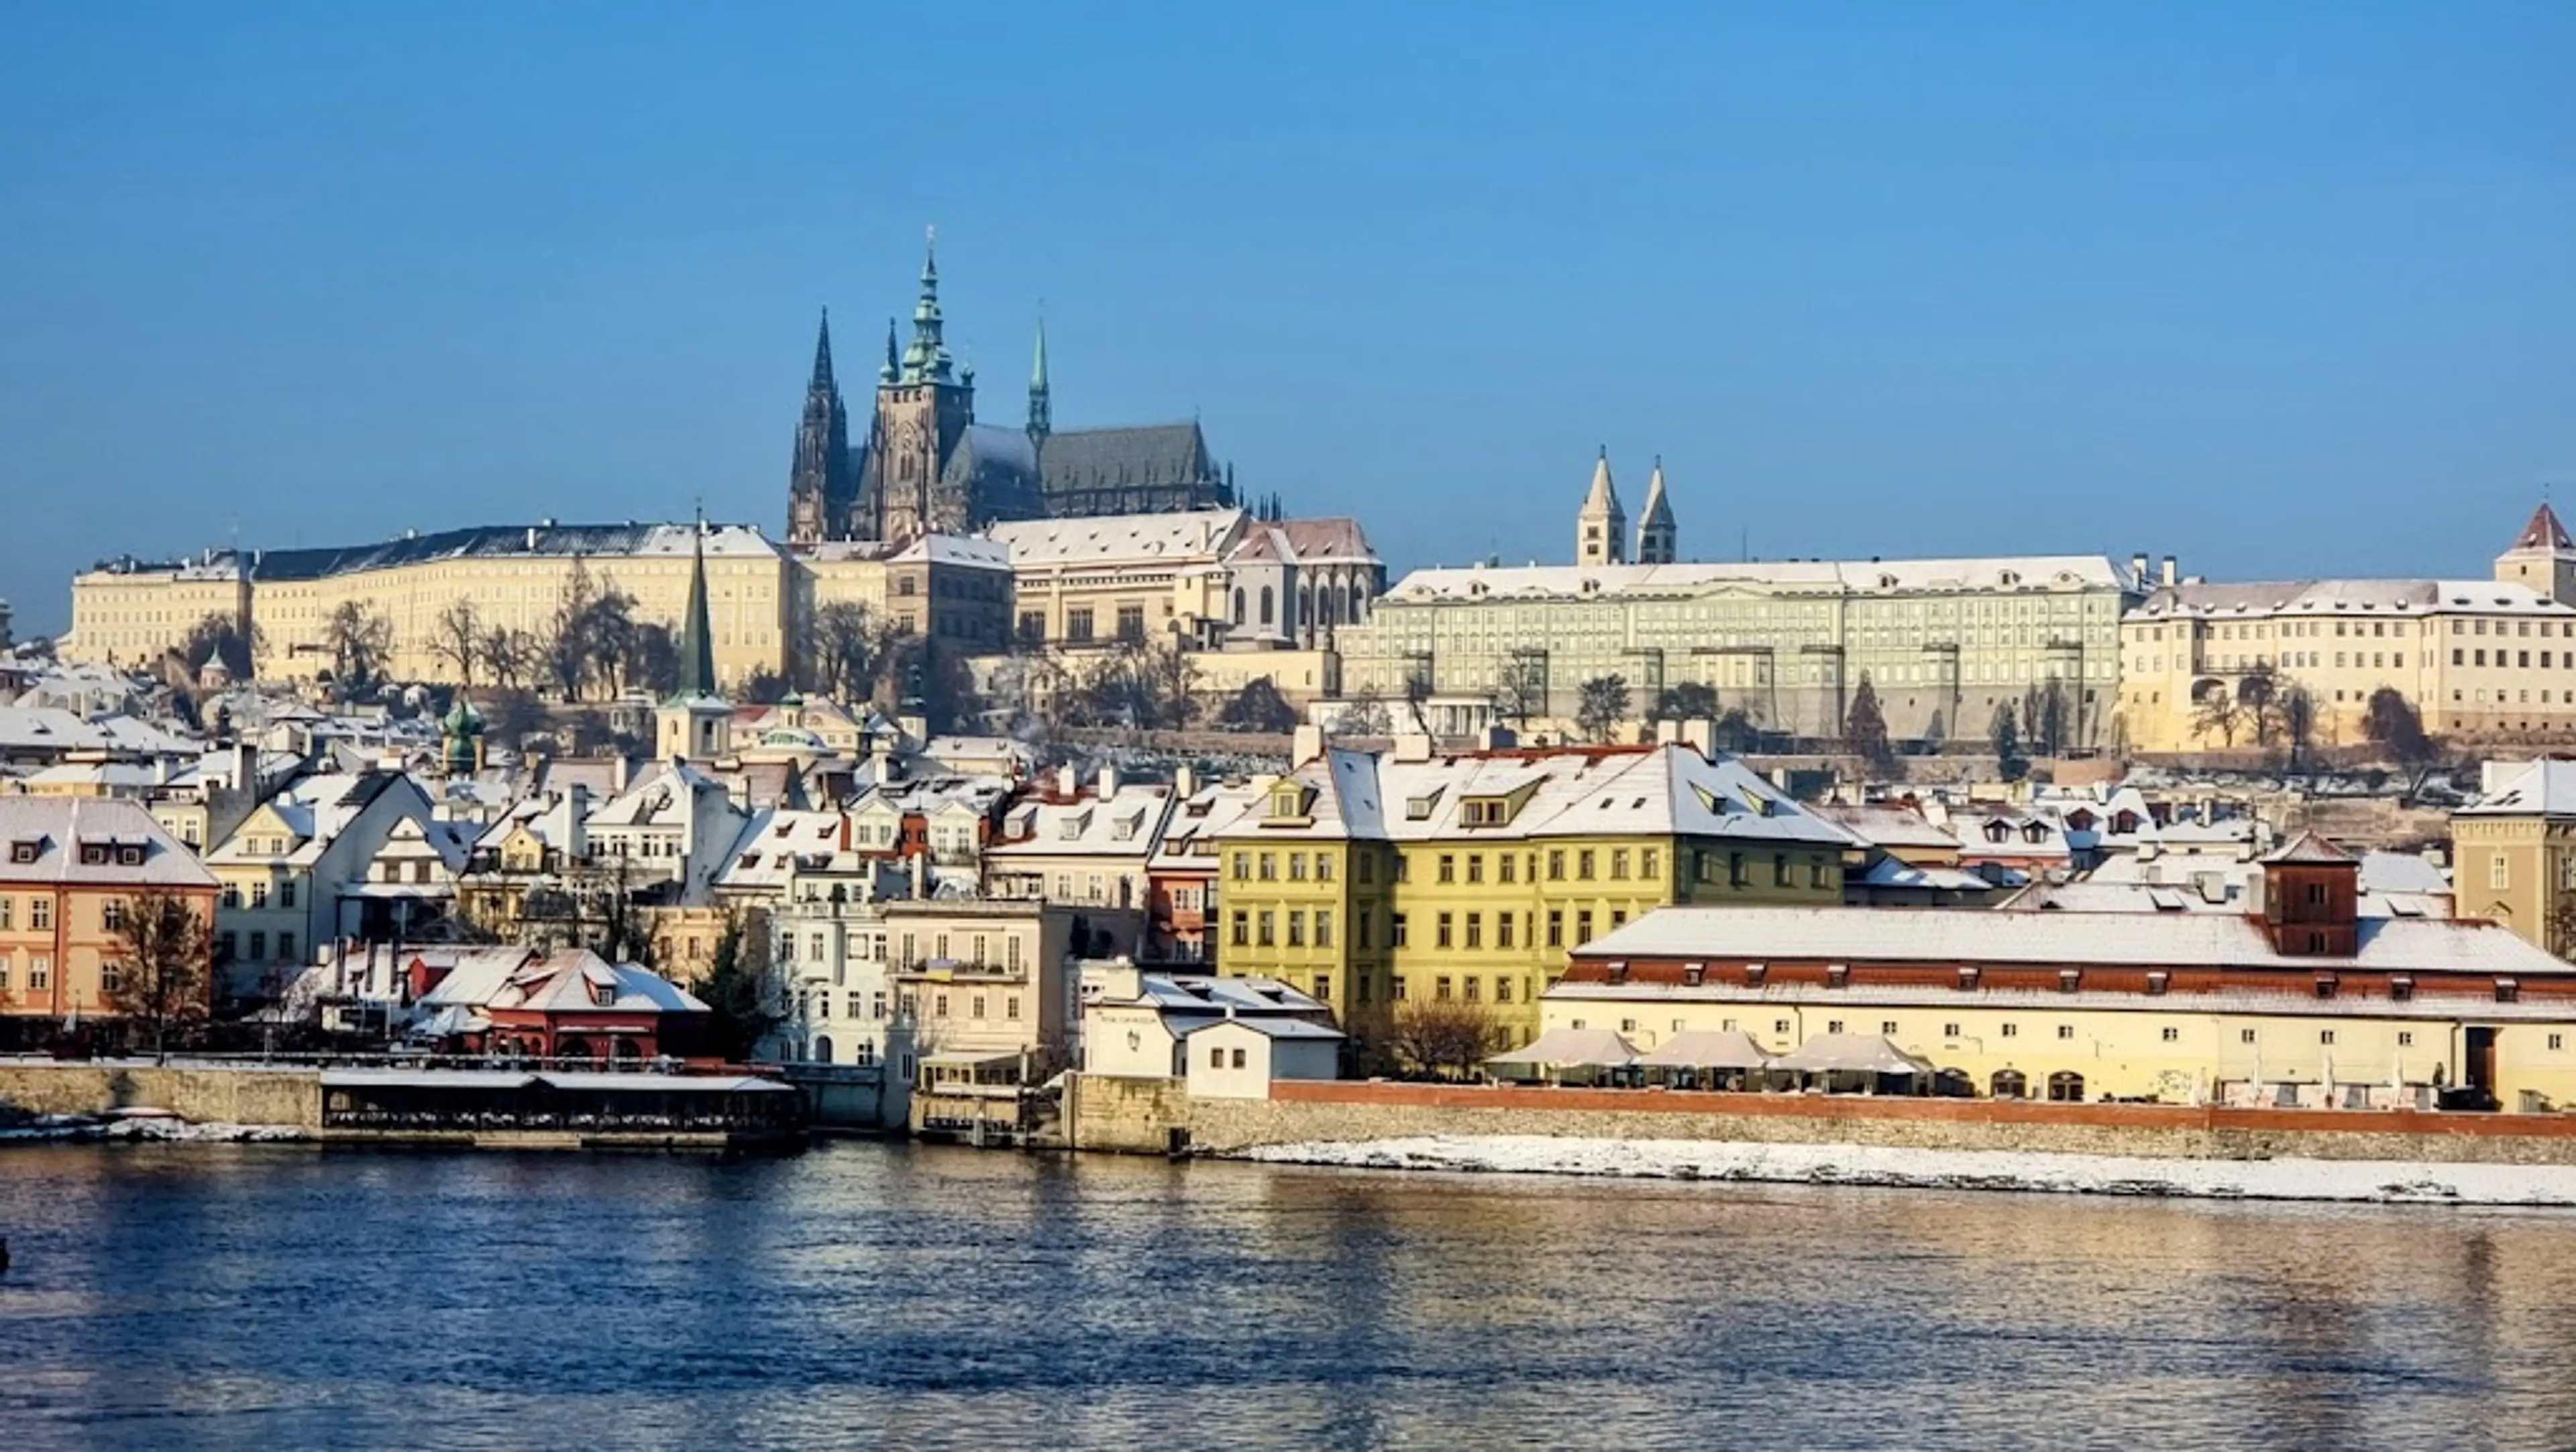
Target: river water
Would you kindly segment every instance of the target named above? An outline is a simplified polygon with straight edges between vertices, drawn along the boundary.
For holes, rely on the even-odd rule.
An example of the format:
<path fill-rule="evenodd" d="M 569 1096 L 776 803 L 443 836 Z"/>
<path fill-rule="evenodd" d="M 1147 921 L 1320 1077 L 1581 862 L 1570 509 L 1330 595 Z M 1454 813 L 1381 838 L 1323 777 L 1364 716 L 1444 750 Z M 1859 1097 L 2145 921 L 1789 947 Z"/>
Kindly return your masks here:
<path fill-rule="evenodd" d="M 0 1150 L 0 1224 L 17 1262 L 0 1280 L 0 1449 L 396 1447 L 1510 1447 L 2576 1447 L 2576 1216 L 2561 1212 L 2307 1206 L 1420 1174 L 1004 1153 L 850 1143 L 767 1162 L 489 1153 L 412 1155 L 251 1146 L 40 1146 Z"/>

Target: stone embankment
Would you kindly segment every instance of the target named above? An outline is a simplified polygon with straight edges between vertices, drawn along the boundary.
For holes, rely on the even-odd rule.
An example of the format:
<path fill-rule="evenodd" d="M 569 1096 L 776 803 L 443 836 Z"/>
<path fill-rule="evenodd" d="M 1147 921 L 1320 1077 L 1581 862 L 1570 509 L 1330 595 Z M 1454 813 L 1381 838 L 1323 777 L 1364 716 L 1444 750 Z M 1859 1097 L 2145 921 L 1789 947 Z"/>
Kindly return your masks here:
<path fill-rule="evenodd" d="M 1512 1136 L 1599 1140 L 1672 1140 L 1758 1144 L 1839 1144 L 1899 1149 L 2121 1156 L 2161 1159 L 2383 1161 L 2576 1166 L 2576 1116 L 2455 1114 L 2021 1102 L 1345 1082 L 1281 1082 L 1267 1099 L 1191 1098 L 1171 1081 L 1080 1077 L 1068 1107 L 1074 1148 L 1159 1153 L 1181 1148 L 1216 1155 L 1244 1154 L 1268 1146 L 1473 1136 Z"/>
<path fill-rule="evenodd" d="M 49 1061 L 0 1062 L 0 1103 L 36 1115 L 98 1115 L 121 1109 L 164 1109 L 191 1123 L 283 1127 L 318 1132 L 323 1117 L 319 1070 L 307 1068 L 177 1064 L 162 1066 L 141 1062 L 58 1063 Z"/>

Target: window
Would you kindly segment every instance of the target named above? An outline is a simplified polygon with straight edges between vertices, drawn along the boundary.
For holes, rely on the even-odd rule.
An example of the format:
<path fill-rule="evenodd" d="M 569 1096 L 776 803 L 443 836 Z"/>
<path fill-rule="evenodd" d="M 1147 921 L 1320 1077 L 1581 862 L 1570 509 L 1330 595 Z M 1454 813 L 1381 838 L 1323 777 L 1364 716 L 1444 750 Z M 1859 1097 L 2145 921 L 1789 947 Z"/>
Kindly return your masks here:
<path fill-rule="evenodd" d="M 979 1021 L 985 1019 L 987 1015 L 987 1000 L 984 994 L 979 993 L 971 996 L 971 1018 Z"/>
<path fill-rule="evenodd" d="M 1999 1030 L 1999 1036 L 2006 1038 L 2017 1037 L 2018 1025 L 2009 1022 L 2002 1025 Z"/>
<path fill-rule="evenodd" d="M 122 990 L 123 965 L 113 960 L 102 963 L 100 973 L 100 985 L 102 993 L 111 996 Z"/>
<path fill-rule="evenodd" d="M 1306 915 L 1304 909 L 1290 909 L 1287 916 L 1287 945 L 1291 947 L 1303 947 L 1305 943 L 1305 931 Z"/>
<path fill-rule="evenodd" d="M 1363 852 L 1355 856 L 1357 880 L 1364 884 L 1373 883 L 1375 879 L 1375 857 L 1371 854 Z"/>
<path fill-rule="evenodd" d="M 278 960 L 292 962 L 296 954 L 294 932 L 280 932 L 278 939 Z"/>
<path fill-rule="evenodd" d="M 35 955 L 29 958 L 27 984 L 29 991 L 43 991 L 50 988 L 51 961 L 49 956 Z"/>
<path fill-rule="evenodd" d="M 267 933 L 262 930 L 254 930 L 248 934 L 249 957 L 253 962 L 267 959 Z"/>
<path fill-rule="evenodd" d="M 1329 855 L 1318 852 L 1314 858 L 1315 870 L 1315 879 L 1320 882 L 1329 882 L 1334 880 L 1334 859 Z"/>
<path fill-rule="evenodd" d="M 1547 934 L 1546 947 L 1555 948 L 1563 946 L 1563 911 L 1559 909 L 1550 909 L 1547 914 Z"/>
<path fill-rule="evenodd" d="M 1513 1001 L 1513 990 L 1511 980 L 1507 977 L 1496 977 L 1495 999 L 1496 1003 L 1509 1003 Z"/>
<path fill-rule="evenodd" d="M 2171 1026 L 2167 1026 L 2161 1029 L 2160 1039 L 2166 1043 L 2174 1043 L 2179 1041 L 2179 1028 Z"/>
<path fill-rule="evenodd" d="M 122 931 L 126 923 L 126 905 L 122 899 L 109 898 L 102 905 L 102 928 L 110 932 Z"/>
<path fill-rule="evenodd" d="M 1887 1037 L 1894 1037 L 1899 1031 L 1899 1024 L 1895 1021 L 1882 1021 L 1880 1028 L 1881 1035 Z"/>
<path fill-rule="evenodd" d="M 1790 858 L 1784 853 L 1775 853 L 1773 859 L 1773 876 L 1775 885 L 1784 887 L 1792 885 Z"/>
<path fill-rule="evenodd" d="M 1446 975 L 1440 975 L 1435 978 L 1435 998 L 1444 1002 L 1452 998 L 1452 978 Z"/>
<path fill-rule="evenodd" d="M 1238 881 L 1245 881 L 1250 879 L 1250 853 L 1237 851 L 1232 854 L 1232 877 Z"/>
<path fill-rule="evenodd" d="M 1273 910 L 1263 909 L 1257 913 L 1257 945 L 1263 947 L 1275 946 L 1275 915 Z"/>
<path fill-rule="evenodd" d="M 1464 1000 L 1471 1003 L 1479 1002 L 1481 998 L 1481 980 L 1474 976 L 1468 976 L 1463 980 Z"/>
<path fill-rule="evenodd" d="M 1307 877 L 1307 858 L 1304 852 L 1290 852 L 1287 857 L 1289 881 L 1304 881 Z"/>
<path fill-rule="evenodd" d="M 1441 883 L 1452 883 L 1455 879 L 1455 860 L 1453 855 L 1444 853 L 1438 857 L 1437 874 L 1437 881 Z"/>
<path fill-rule="evenodd" d="M 1515 945 L 1515 919 L 1513 914 L 1506 912 L 1497 914 L 1496 923 L 1496 946 L 1500 949 L 1512 949 Z"/>
<path fill-rule="evenodd" d="M 1277 880 L 1277 862 L 1275 853 L 1264 851 L 1259 856 L 1259 879 L 1265 881 Z"/>
<path fill-rule="evenodd" d="M 1093 639 L 1094 613 L 1088 606 L 1068 610 L 1066 637 L 1073 642 L 1088 642 Z"/>
<path fill-rule="evenodd" d="M 278 903 L 281 908 L 291 909 L 297 906 L 297 884 L 292 878 L 279 883 L 278 894 Z M 427 862 L 422 862 L 416 866 L 414 881 L 425 883 L 429 881 L 429 870 Z"/>
<path fill-rule="evenodd" d="M 2256 1030 L 2248 1028 L 2240 1031 L 2240 1043 L 2246 1045 L 2254 1045 L 2257 1041 Z"/>
<path fill-rule="evenodd" d="M 2334 1044 L 2336 1031 L 2331 1029 L 2320 1030 L 2319 1039 L 2320 1044 L 2330 1046 Z"/>
<path fill-rule="evenodd" d="M 1476 912 L 1471 912 L 1465 915 L 1465 947 L 1469 949 L 1478 949 L 1482 947 L 1482 930 L 1483 914 Z"/>
<path fill-rule="evenodd" d="M 2490 859 L 2489 868 L 2490 887 L 2494 889 L 2507 889 L 2510 884 L 2508 860 L 2505 854 L 2499 852 Z"/>
<path fill-rule="evenodd" d="M 1514 883 L 1516 879 L 1517 858 L 1506 852 L 1499 857 L 1499 881 L 1506 884 Z"/>
<path fill-rule="evenodd" d="M 1246 1065 L 1246 1049 L 1236 1048 L 1231 1051 L 1231 1064 L 1234 1069 L 1244 1069 Z"/>
<path fill-rule="evenodd" d="M 1212 1047 L 1210 1051 L 1209 1068 L 1222 1070 L 1225 1066 L 1225 1050 L 1220 1047 Z"/>
<path fill-rule="evenodd" d="M 1549 880 L 1563 880 L 1565 876 L 1565 853 L 1560 849 L 1552 849 L 1547 853 L 1548 876 Z"/>
<path fill-rule="evenodd" d="M 1593 914 L 1588 910 L 1581 910 L 1576 913 L 1576 940 L 1578 944 L 1590 941 L 1593 936 Z"/>
<path fill-rule="evenodd" d="M 1660 876 L 1660 854 L 1658 848 L 1641 849 L 1639 875 L 1645 879 L 1654 880 Z"/>
<path fill-rule="evenodd" d="M 1630 853 L 1626 848 L 1613 848 L 1610 857 L 1610 874 L 1613 880 L 1626 880 L 1629 875 Z"/>
<path fill-rule="evenodd" d="M 1356 924 L 1356 946 L 1362 949 L 1371 949 L 1374 945 L 1374 918 L 1373 909 L 1362 908 L 1357 911 Z"/>
<path fill-rule="evenodd" d="M 1728 857 L 1728 879 L 1731 886 L 1740 888 L 1748 884 L 1748 876 L 1744 854 L 1740 852 L 1729 852 Z"/>
<path fill-rule="evenodd" d="M 263 910 L 268 906 L 270 899 L 270 884 L 263 881 L 252 884 L 251 898 L 249 906 L 255 910 Z"/>
<path fill-rule="evenodd" d="M 1391 999 L 1398 1002 L 1405 1001 L 1407 997 L 1405 976 L 1399 974 L 1390 976 L 1390 989 Z"/>
<path fill-rule="evenodd" d="M 1443 949 L 1452 947 L 1452 916 L 1450 912 L 1443 911 L 1436 915 L 1436 946 Z"/>
<path fill-rule="evenodd" d="M 1333 918 L 1330 910 L 1318 909 L 1314 915 L 1314 946 L 1321 948 L 1333 947 Z"/>
<path fill-rule="evenodd" d="M 1596 856 L 1594 849 L 1580 849 L 1577 854 L 1577 877 L 1582 880 L 1591 880 L 1595 878 Z"/>
<path fill-rule="evenodd" d="M 1329 1002 L 1331 995 L 1331 980 L 1329 975 L 1318 974 L 1312 978 L 1312 997 L 1321 1002 Z"/>
<path fill-rule="evenodd" d="M 2061 1024 L 2057 1026 L 2056 1037 L 2062 1041 L 2072 1040 L 2075 1036 L 2075 1030 L 2073 1024 Z"/>
<path fill-rule="evenodd" d="M 1407 915 L 1402 913 L 1391 913 L 1389 921 L 1389 947 L 1394 948 L 1405 948 L 1408 942 Z"/>
<path fill-rule="evenodd" d="M 2412 1046 L 2415 1037 L 2411 1031 L 2400 1031 L 2396 1036 L 2397 1044 L 2401 1047 L 2407 1047 Z"/>
<path fill-rule="evenodd" d="M 945 1019 L 949 1013 L 949 998 L 945 992 L 934 994 L 933 1009 L 933 1016 Z"/>
<path fill-rule="evenodd" d="M 1142 605 L 1119 605 L 1117 609 L 1117 637 L 1121 642 L 1140 643 L 1145 639 L 1145 615 Z"/>
<path fill-rule="evenodd" d="M 1942 1033 L 1945 1039 L 1958 1039 L 1961 1035 L 1961 1025 L 1955 1021 L 1943 1024 Z"/>

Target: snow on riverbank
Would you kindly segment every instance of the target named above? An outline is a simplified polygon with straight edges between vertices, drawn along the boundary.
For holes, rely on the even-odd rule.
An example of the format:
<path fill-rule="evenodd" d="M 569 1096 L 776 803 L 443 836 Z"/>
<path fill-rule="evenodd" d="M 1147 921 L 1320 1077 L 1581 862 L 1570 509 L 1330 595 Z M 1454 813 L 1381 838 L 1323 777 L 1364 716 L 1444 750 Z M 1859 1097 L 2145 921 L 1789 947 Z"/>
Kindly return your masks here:
<path fill-rule="evenodd" d="M 1252 1148 L 1241 1157 L 1265 1162 L 1366 1168 L 2123 1195 L 2360 1202 L 2576 1206 L 2576 1167 L 2376 1161 L 2159 1159 L 2050 1153 L 1933 1150 L 1846 1145 L 1558 1138 L 1531 1136 L 1433 1136 L 1346 1143 L 1301 1143 Z"/>
<path fill-rule="evenodd" d="M 103 1119 L 86 1116 L 40 1116 L 28 1123 L 0 1128 L 0 1143 L 42 1141 L 127 1141 L 221 1143 L 301 1141 L 309 1136 L 294 1126 L 190 1123 L 173 1117 L 134 1117 Z"/>

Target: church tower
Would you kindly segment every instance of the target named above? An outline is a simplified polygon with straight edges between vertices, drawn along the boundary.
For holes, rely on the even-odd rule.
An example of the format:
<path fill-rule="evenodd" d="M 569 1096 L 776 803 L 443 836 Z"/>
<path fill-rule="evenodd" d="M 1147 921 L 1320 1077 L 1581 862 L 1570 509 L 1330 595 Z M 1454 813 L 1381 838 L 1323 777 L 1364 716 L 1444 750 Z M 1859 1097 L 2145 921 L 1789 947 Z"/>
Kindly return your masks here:
<path fill-rule="evenodd" d="M 848 416 L 834 376 L 826 309 L 821 325 L 792 464 L 787 539 L 790 544 L 809 544 L 850 534 L 858 490 L 848 443 Z"/>
<path fill-rule="evenodd" d="M 1646 503 L 1638 526 L 1635 559 L 1640 565 L 1674 564 L 1677 559 L 1677 527 L 1666 491 L 1659 455 L 1654 462 Z"/>
<path fill-rule="evenodd" d="M 1598 459 L 1587 498 L 1578 516 L 1576 564 L 1588 567 L 1626 563 L 1626 518 L 1615 493 L 1604 446 Z"/>
<path fill-rule="evenodd" d="M 674 693 L 656 710 L 657 754 L 664 759 L 713 759 L 725 751 L 732 708 L 718 691 L 704 557 L 705 524 L 702 516 L 695 524 L 690 584 L 680 643 L 680 674 Z"/>
<path fill-rule="evenodd" d="M 2518 583 L 2563 604 L 2576 604 L 2576 541 L 2572 541 L 2548 503 L 2542 503 L 2511 547 L 2496 560 L 2496 577 L 2499 582 Z"/>
<path fill-rule="evenodd" d="M 1051 407 L 1045 327 L 1042 318 L 1037 327 L 1033 371 L 1029 391 L 1027 431 L 1033 443 L 1042 446 L 1051 429 Z"/>
<path fill-rule="evenodd" d="M 875 424 L 869 443 L 869 475 L 876 485 L 876 538 L 901 540 L 936 531 L 963 532 L 971 504 L 963 489 L 941 490 L 942 472 L 973 417 L 971 372 L 961 379 L 944 344 L 935 253 L 926 247 L 911 341 L 898 360 L 891 357 L 878 391 Z"/>

